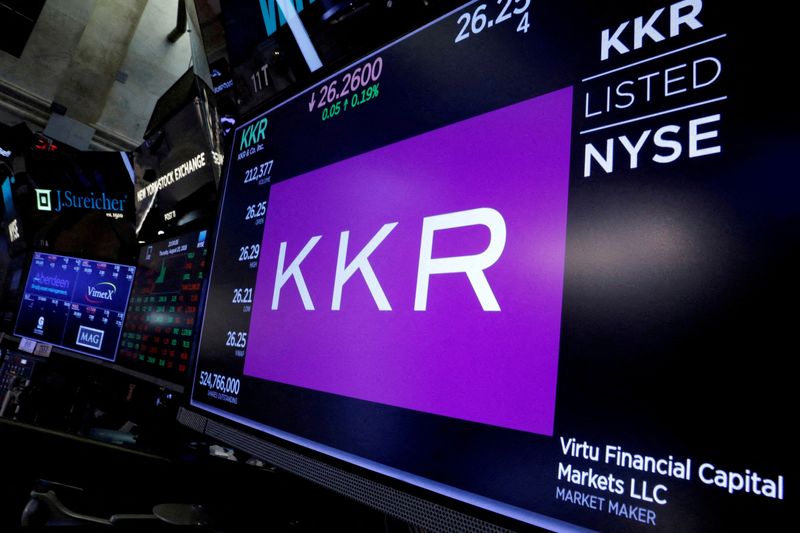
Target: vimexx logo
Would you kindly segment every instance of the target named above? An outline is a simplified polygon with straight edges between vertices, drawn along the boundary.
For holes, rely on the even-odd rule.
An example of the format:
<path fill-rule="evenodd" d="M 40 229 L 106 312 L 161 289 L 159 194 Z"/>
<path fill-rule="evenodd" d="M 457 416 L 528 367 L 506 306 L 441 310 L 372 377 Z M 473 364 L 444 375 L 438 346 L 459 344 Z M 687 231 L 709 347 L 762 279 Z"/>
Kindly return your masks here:
<path fill-rule="evenodd" d="M 103 192 L 98 195 L 93 192 L 89 192 L 88 195 L 80 195 L 74 192 L 70 191 L 43 189 L 35 189 L 36 208 L 40 211 L 54 211 L 59 212 L 67 208 L 94 210 L 118 213 L 124 212 L 127 199 L 127 195 L 123 195 L 122 199 L 109 197 Z"/>
<path fill-rule="evenodd" d="M 541 434 L 552 434 L 565 256 L 572 90 L 568 88 L 438 129 L 273 185 L 267 212 L 245 360 L 245 374 L 273 381 L 420 411 Z"/>
<path fill-rule="evenodd" d="M 115 284 L 111 282 L 101 282 L 94 285 L 88 285 L 87 292 L 84 297 L 88 303 L 97 304 L 112 301 L 117 290 L 117 288 Z"/>

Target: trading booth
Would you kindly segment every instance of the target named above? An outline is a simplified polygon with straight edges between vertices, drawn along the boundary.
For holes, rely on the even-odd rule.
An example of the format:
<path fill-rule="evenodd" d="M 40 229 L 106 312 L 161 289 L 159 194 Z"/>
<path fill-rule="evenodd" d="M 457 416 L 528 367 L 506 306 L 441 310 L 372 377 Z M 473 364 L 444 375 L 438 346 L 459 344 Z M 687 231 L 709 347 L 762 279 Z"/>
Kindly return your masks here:
<path fill-rule="evenodd" d="M 599 2 L 526 0 L 417 2 L 221 1 L 228 55 L 211 64 L 211 85 L 190 68 L 157 103 L 142 145 L 133 152 L 86 152 L 22 128 L 0 130 L 2 184 L 0 440 L 15 481 L 4 489 L 3 524 L 102 526 L 158 530 L 182 523 L 203 531 L 271 530 L 288 531 L 712 531 L 789 529 L 793 481 L 791 415 L 800 223 L 794 156 L 800 148 L 787 59 L 790 17 L 772 9 L 701 0 Z"/>

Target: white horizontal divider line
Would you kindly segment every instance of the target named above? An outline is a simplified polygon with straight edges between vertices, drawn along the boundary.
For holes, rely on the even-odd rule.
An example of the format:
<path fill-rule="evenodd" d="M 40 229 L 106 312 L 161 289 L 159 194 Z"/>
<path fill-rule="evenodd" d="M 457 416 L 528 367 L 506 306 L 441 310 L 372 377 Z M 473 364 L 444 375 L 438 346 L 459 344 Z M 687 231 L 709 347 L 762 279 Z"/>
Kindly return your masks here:
<path fill-rule="evenodd" d="M 617 72 L 636 66 L 658 59 L 677 53 L 699 46 L 727 37 L 727 34 L 720 34 L 720 35 L 692 44 L 679 48 L 645 59 L 623 66 L 588 77 L 581 80 L 582 82 L 586 82 L 598 78 Z"/>

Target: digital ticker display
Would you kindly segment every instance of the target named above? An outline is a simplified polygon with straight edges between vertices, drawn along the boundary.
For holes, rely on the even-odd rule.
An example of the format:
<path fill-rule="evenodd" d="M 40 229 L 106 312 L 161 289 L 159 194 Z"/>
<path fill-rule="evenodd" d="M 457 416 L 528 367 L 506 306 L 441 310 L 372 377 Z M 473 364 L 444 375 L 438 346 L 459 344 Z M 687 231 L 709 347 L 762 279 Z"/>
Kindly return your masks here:
<path fill-rule="evenodd" d="M 134 281 L 117 362 L 121 365 L 173 383 L 182 383 L 187 373 L 194 344 L 197 313 L 205 275 L 208 249 L 206 245 L 207 231 L 201 230 L 151 244 L 143 245 L 137 265 L 137 274 Z"/>
<path fill-rule="evenodd" d="M 44 253 L 34 252 L 16 324 L 15 334 L 51 344 L 94 357 L 114 361 L 129 295 L 136 268 L 131 266 Z"/>
<path fill-rule="evenodd" d="M 710 1 L 540 2 L 471 2 L 344 68 L 237 127 L 225 177 L 191 398 L 193 407 L 303 447 L 520 522 L 561 530 L 576 526 L 601 530 L 666 531 L 777 529 L 789 519 L 790 484 L 789 385 L 793 322 L 780 303 L 798 296 L 793 266 L 799 257 L 797 183 L 789 177 L 799 138 L 787 115 L 797 112 L 773 92 L 760 73 L 781 71 L 782 34 L 772 19 Z"/>

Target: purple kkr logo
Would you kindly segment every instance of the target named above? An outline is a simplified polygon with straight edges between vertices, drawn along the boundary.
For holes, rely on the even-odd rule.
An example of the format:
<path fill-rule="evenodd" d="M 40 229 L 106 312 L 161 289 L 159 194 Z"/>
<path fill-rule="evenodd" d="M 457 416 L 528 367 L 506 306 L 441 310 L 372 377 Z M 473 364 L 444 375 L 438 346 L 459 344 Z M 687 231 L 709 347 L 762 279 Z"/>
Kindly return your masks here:
<path fill-rule="evenodd" d="M 460 122 L 308 173 L 272 186 L 265 226 L 244 373 L 259 378 L 413 410 L 546 435 L 553 431 L 565 251 L 572 91 L 568 88 Z"/>

